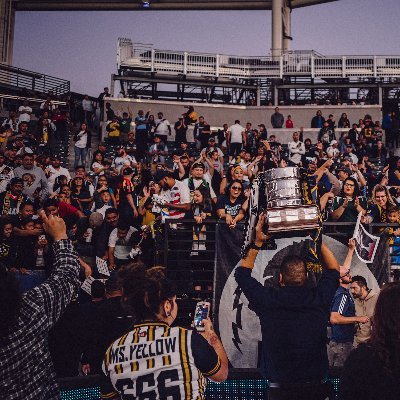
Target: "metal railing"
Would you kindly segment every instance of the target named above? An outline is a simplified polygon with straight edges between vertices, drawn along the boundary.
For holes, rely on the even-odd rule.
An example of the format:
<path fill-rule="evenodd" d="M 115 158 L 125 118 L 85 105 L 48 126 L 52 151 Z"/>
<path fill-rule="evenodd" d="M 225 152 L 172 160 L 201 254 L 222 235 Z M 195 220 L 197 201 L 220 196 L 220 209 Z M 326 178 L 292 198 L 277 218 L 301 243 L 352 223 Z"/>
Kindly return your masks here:
<path fill-rule="evenodd" d="M 246 369 L 230 368 L 227 380 L 221 383 L 216 383 L 208 379 L 205 394 L 205 400 L 251 399 L 256 400 L 261 399 L 265 399 L 266 391 L 268 387 L 268 381 L 264 379 L 260 370 L 256 369 Z M 61 400 L 94 400 L 100 399 L 100 385 L 107 382 L 105 376 L 95 375 L 90 376 L 82 376 L 58 379 L 58 383 L 61 391 Z M 331 397 L 338 393 L 340 382 L 341 369 L 337 368 L 330 368 L 328 378 L 332 385 L 334 392 Z"/>
<path fill-rule="evenodd" d="M 10 89 L 18 88 L 19 89 L 24 89 L 45 94 L 51 92 L 55 95 L 60 95 L 68 93 L 70 90 L 70 81 L 55 77 L 7 65 L 7 64 L 0 63 L 0 85 Z"/>
<path fill-rule="evenodd" d="M 323 56 L 313 51 L 293 51 L 285 53 L 279 57 L 266 56 L 254 57 L 163 50 L 154 49 L 152 45 L 137 44 L 126 38 L 120 38 L 118 42 L 117 57 L 117 68 L 136 68 L 142 71 L 157 72 L 169 74 L 183 74 L 189 76 L 202 76 L 251 79 L 256 78 L 281 78 L 285 76 L 306 76 L 314 78 L 377 78 L 400 77 L 400 56 Z"/>

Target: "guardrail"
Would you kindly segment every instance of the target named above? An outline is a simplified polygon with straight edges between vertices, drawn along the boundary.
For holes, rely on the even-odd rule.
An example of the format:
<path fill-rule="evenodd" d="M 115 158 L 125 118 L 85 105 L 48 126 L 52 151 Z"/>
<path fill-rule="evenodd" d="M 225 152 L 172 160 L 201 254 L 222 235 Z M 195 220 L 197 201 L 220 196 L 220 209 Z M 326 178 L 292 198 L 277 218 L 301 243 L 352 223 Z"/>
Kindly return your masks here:
<path fill-rule="evenodd" d="M 70 92 L 70 82 L 66 80 L 59 78 L 23 69 L 7 65 L 7 64 L 0 63 L 0 86 L 4 86 L 11 89 L 16 88 L 21 89 L 25 89 L 46 94 L 52 91 L 54 95 L 61 95 Z"/>
<path fill-rule="evenodd" d="M 265 399 L 266 391 L 268 387 L 268 381 L 262 378 L 260 370 L 256 369 L 230 369 L 227 381 L 220 383 L 216 383 L 208 380 L 205 392 L 205 400 L 249 399 L 256 400 L 261 399 Z M 61 400 L 95 400 L 100 399 L 100 386 L 105 378 L 97 374 L 92 376 L 67 378 L 59 379 L 58 381 L 61 391 Z M 328 375 L 328 379 L 332 384 L 334 391 L 332 398 L 338 393 L 340 382 L 341 369 L 337 368 L 331 368 Z"/>
<path fill-rule="evenodd" d="M 400 56 L 323 56 L 313 51 L 305 52 L 288 52 L 279 57 L 266 56 L 254 57 L 180 51 L 161 50 L 155 49 L 150 44 L 136 44 L 126 38 L 118 39 L 117 62 L 118 70 L 125 67 L 154 73 L 159 72 L 165 74 L 182 74 L 188 76 L 208 76 L 218 78 L 237 78 L 248 79 L 277 78 L 281 79 L 285 76 L 307 76 L 313 78 L 379 78 L 400 77 Z"/>

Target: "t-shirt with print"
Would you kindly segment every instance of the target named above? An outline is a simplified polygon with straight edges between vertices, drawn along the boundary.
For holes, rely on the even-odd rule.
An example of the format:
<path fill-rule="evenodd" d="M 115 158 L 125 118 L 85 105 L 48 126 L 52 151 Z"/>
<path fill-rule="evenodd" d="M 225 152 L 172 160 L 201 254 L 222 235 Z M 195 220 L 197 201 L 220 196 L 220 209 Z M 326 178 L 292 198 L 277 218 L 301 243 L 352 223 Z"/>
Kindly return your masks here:
<path fill-rule="evenodd" d="M 130 127 L 132 120 L 131 118 L 126 118 L 128 119 L 122 119 L 120 122 L 120 132 L 125 134 L 129 133 L 130 129 Z"/>
<path fill-rule="evenodd" d="M 10 181 L 14 176 L 13 168 L 7 165 L 4 165 L 0 167 L 0 192 L 2 192 L 6 191 L 7 187 L 7 186 Z"/>
<path fill-rule="evenodd" d="M 209 189 L 211 198 L 215 198 L 217 197 L 211 185 L 211 178 L 208 172 L 204 174 L 203 173 L 203 178 L 198 178 L 200 179 L 189 177 L 191 178 L 188 178 L 183 181 L 188 187 L 190 191 L 190 195 L 192 200 L 195 189 L 202 185 L 208 188 Z"/>
<path fill-rule="evenodd" d="M 127 195 L 132 194 L 130 195 L 134 196 L 134 186 L 129 178 L 123 178 L 117 183 L 116 194 L 116 200 L 118 205 L 124 205 L 128 204 L 127 197 Z"/>
<path fill-rule="evenodd" d="M 190 203 L 190 191 L 188 185 L 184 182 L 176 180 L 172 188 L 166 191 L 162 191 L 162 195 L 166 200 L 168 202 L 174 204 L 186 204 Z M 179 219 L 183 219 L 185 216 L 185 211 L 175 210 L 176 209 L 167 210 L 165 217 L 168 218 Z"/>
<path fill-rule="evenodd" d="M 216 209 L 224 209 L 227 215 L 228 214 L 232 216 L 232 217 L 236 217 L 239 213 L 242 207 L 243 201 L 243 200 L 240 196 L 232 203 L 227 195 L 220 195 L 217 200 Z"/>
<path fill-rule="evenodd" d="M 17 196 L 13 196 L 10 191 L 5 191 L 7 192 L 0 193 L 0 197 L 1 215 L 17 215 L 19 212 L 20 207 L 22 203 L 26 201 L 26 196 L 22 195 Z"/>
<path fill-rule="evenodd" d="M 120 173 L 123 166 L 130 166 L 133 164 L 137 164 L 137 162 L 134 156 L 128 155 L 127 155 L 123 157 L 115 157 L 112 163 L 112 168 L 114 168 L 117 170 L 118 174 Z"/>

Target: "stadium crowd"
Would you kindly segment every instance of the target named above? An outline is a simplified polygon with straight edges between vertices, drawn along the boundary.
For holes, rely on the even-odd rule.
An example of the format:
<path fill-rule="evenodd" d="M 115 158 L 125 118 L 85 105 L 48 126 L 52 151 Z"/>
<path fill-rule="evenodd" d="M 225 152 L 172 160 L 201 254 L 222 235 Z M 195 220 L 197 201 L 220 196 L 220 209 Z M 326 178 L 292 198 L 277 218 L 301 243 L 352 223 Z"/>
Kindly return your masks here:
<path fill-rule="evenodd" d="M 83 119 L 77 124 L 71 122 L 69 115 L 52 106 L 51 98 L 42 103 L 38 121 L 31 121 L 32 111 L 27 103 L 3 121 L 0 132 L 0 263 L 20 281 L 20 292 L 26 292 L 44 282 L 59 262 L 59 254 L 54 244 L 56 238 L 43 229 L 44 218 L 57 215 L 65 222 L 67 236 L 76 252 L 80 270 L 80 282 L 90 283 L 88 291 L 81 289 L 58 321 L 49 330 L 49 346 L 55 370 L 59 377 L 101 373 L 101 363 L 108 346 L 131 326 L 135 319 L 121 306 L 122 290 L 118 277 L 127 263 L 140 260 L 145 269 L 153 267 L 158 260 L 155 256 L 163 237 L 163 227 L 166 220 L 173 220 L 171 227 L 177 233 L 189 224 L 178 220 L 189 220 L 194 242 L 187 251 L 192 257 L 206 250 L 207 222 L 217 219 L 232 229 L 243 229 L 239 223 L 245 219 L 251 184 L 258 174 L 272 168 L 295 166 L 302 168 L 315 178 L 319 202 L 324 221 L 355 223 L 360 212 L 364 223 L 398 223 L 400 198 L 400 158 L 393 155 L 399 134 L 399 120 L 395 113 L 386 114 L 381 121 L 373 121 L 369 115 L 362 115 L 358 121 L 349 121 L 346 114 L 323 116 L 321 111 L 310 117 L 310 127 L 321 129 L 313 140 L 303 138 L 303 129 L 296 129 L 290 115 L 284 117 L 277 107 L 271 118 L 273 128 L 293 128 L 293 140 L 282 144 L 278 134 L 269 135 L 265 124 L 234 120 L 214 132 L 207 122 L 207 116 L 199 116 L 192 105 L 171 124 L 160 109 L 156 117 L 149 111 L 133 109 L 118 116 L 102 98 L 99 106 L 103 109 L 107 136 L 95 146 L 91 106 L 83 103 Z M 349 267 L 355 244 L 350 240 L 354 226 L 337 226 L 335 231 L 342 234 L 341 239 L 349 248 L 349 255 L 340 272 L 340 286 L 332 302 L 331 313 L 332 334 L 328 352 L 331 365 L 342 366 L 353 347 L 370 339 L 371 319 L 378 294 L 370 290 L 364 278 L 359 276 L 351 278 Z M 52 144 L 62 137 L 69 137 L 73 143 L 75 162 L 71 171 L 61 164 L 60 157 L 52 151 Z M 380 228 L 378 234 L 385 232 L 396 250 L 400 229 L 396 227 Z M 193 128 L 195 143 L 189 143 L 186 137 L 189 127 Z M 346 129 L 339 134 L 335 131 L 337 127 Z M 175 131 L 175 142 L 168 140 Z"/>

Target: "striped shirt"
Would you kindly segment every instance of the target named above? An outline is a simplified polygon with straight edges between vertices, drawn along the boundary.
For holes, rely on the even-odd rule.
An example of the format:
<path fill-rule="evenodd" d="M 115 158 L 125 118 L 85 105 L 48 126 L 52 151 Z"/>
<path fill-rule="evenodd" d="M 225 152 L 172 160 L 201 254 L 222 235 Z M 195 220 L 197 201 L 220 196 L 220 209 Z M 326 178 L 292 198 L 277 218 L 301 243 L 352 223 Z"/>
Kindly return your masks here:
<path fill-rule="evenodd" d="M 218 372 L 221 366 L 221 362 L 214 350 L 202 336 L 189 330 L 179 327 L 171 327 L 164 323 L 158 322 L 153 323 L 135 324 L 132 330 L 111 344 L 106 353 L 103 363 L 103 372 L 108 378 L 109 383 L 102 387 L 101 399 L 111 399 L 120 394 L 122 398 L 139 399 L 145 398 L 158 399 L 203 399 L 206 385 L 206 377 L 211 376 Z"/>

